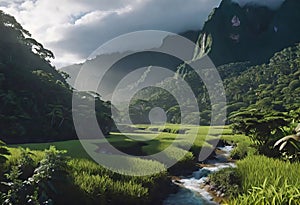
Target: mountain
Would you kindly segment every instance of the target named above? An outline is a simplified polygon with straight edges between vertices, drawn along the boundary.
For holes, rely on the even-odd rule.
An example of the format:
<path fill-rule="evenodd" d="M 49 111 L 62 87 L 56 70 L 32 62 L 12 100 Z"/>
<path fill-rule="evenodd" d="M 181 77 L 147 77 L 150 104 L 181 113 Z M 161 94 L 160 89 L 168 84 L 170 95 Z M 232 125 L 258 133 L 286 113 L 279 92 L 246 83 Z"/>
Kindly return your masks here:
<path fill-rule="evenodd" d="M 270 113 L 274 112 L 281 112 L 288 113 L 293 116 L 300 112 L 299 108 L 300 96 L 300 43 L 293 46 L 286 48 L 279 52 L 269 59 L 270 63 L 252 66 L 249 62 L 233 63 L 228 64 L 217 67 L 223 82 L 226 93 L 227 102 L 227 106 L 223 108 L 227 110 L 228 115 L 240 109 L 251 108 L 260 109 Z M 133 122 L 138 120 L 148 122 L 148 114 L 151 109 L 155 107 L 160 107 L 166 111 L 168 122 L 175 123 L 181 123 L 180 108 L 174 97 L 167 92 L 158 88 L 148 88 L 138 93 L 131 102 L 131 114 Z M 200 120 L 200 124 L 205 125 L 209 125 L 211 116 L 211 107 L 219 105 L 212 105 L 210 101 L 210 97 L 203 82 L 194 70 L 185 68 L 184 74 L 179 73 L 189 85 L 192 89 L 198 101 Z M 177 80 L 176 78 L 171 78 L 163 82 L 163 87 L 176 93 L 182 92 L 183 88 L 174 86 Z M 189 121 L 189 123 L 193 124 L 197 116 L 195 113 L 191 113 L 185 121 Z M 185 104 L 181 105 L 187 109 L 190 103 L 186 102 Z"/>
<path fill-rule="evenodd" d="M 99 88 L 99 92 L 102 96 L 106 96 L 112 93 L 119 82 L 128 74 L 136 69 L 146 67 L 153 66 L 167 68 L 175 72 L 178 69 L 176 68 L 184 62 L 169 55 L 161 53 L 153 52 L 141 52 L 137 53 L 133 51 L 128 51 L 126 52 L 104 54 L 98 55 L 96 58 L 88 60 L 83 64 L 78 64 L 60 68 L 60 70 L 65 72 L 69 74 L 71 78 L 67 79 L 68 83 L 72 86 L 76 88 L 75 84 L 76 78 L 79 72 L 83 65 L 89 68 L 89 74 L 85 78 L 91 82 L 99 78 L 103 69 L 101 67 L 114 59 L 119 59 L 115 65 L 113 65 L 105 75 L 101 84 L 102 88 Z M 178 34 L 196 43 L 200 32 L 200 31 L 188 31 Z M 177 36 L 167 36 L 162 44 L 160 48 L 162 48 L 167 45 L 171 45 L 177 42 Z M 143 75 L 143 72 L 135 74 L 137 79 Z M 157 83 L 161 82 L 164 79 L 157 76 Z"/>
<path fill-rule="evenodd" d="M 191 61 L 198 61 L 203 55 L 208 55 L 216 65 L 225 87 L 228 105 L 226 108 L 229 114 L 241 108 L 256 105 L 288 112 L 296 108 L 298 98 L 293 93 L 292 88 L 295 89 L 294 93 L 298 94 L 297 73 L 300 65 L 294 62 L 299 61 L 299 46 L 295 46 L 300 40 L 300 28 L 298 24 L 300 20 L 300 0 L 287 0 L 278 8 L 272 9 L 254 4 L 247 4 L 242 6 L 229 0 L 223 0 L 218 8 L 214 9 L 205 24 L 198 38 L 199 49 L 196 48 Z M 210 102 L 210 97 L 203 82 L 196 73 L 187 64 L 168 57 L 168 60 L 155 56 L 147 54 L 143 57 L 137 55 L 135 60 L 125 59 L 116 70 L 122 73 L 112 72 L 104 84 L 112 87 L 104 90 L 113 90 L 112 84 L 116 84 L 127 74 L 137 68 L 154 64 L 151 58 L 155 59 L 156 66 L 166 67 L 177 73 L 173 76 L 162 81 L 159 75 L 157 84 L 179 93 L 183 90 L 176 85 L 176 76 L 180 75 L 189 85 L 197 98 L 200 112 L 201 125 L 210 123 L 211 111 L 212 106 Z M 135 117 L 134 121 L 149 122 L 148 114 L 152 107 L 161 107 L 166 111 L 168 121 L 174 123 L 180 123 L 180 109 L 178 104 L 170 94 L 164 90 L 151 88 L 138 92 L 131 101 L 131 116 Z M 140 77 L 146 82 L 150 71 L 140 73 Z M 194 124 L 196 113 L 192 113 L 186 121 Z M 293 65 L 293 69 L 289 70 L 289 62 Z M 189 107 L 189 101 L 182 106 Z M 99 70 L 99 66 L 95 70 L 94 76 Z M 291 89 L 282 90 L 285 86 Z M 166 40 L 173 40 L 169 36 Z M 268 93 L 261 90 L 266 89 Z M 98 64 L 100 65 L 100 55 Z M 136 81 L 140 83 L 140 78 Z"/>
<path fill-rule="evenodd" d="M 300 44 L 295 45 L 284 49 L 273 56 L 268 64 L 264 64 L 250 67 L 245 71 L 234 77 L 227 78 L 224 82 L 226 88 L 228 101 L 233 105 L 243 101 L 245 107 L 252 106 L 266 110 L 274 110 L 280 112 L 288 112 L 299 109 L 300 103 Z"/>
<path fill-rule="evenodd" d="M 195 30 L 189 30 L 191 31 L 187 31 L 180 33 L 179 34 L 179 35 L 184 37 L 190 40 L 195 43 L 196 43 L 198 39 L 201 32 L 199 29 L 199 31 Z"/>
<path fill-rule="evenodd" d="M 299 42 L 300 38 L 300 28 L 298 24 L 300 20 L 300 1 L 296 0 L 286 0 L 279 9 L 273 10 L 269 8 L 252 4 L 247 4 L 242 7 L 237 3 L 227 0 L 223 0 L 218 8 L 215 8 L 204 25 L 200 36 L 198 42 L 200 49 L 196 49 L 194 59 L 200 58 L 204 55 L 208 54 L 217 66 L 234 62 L 242 62 L 249 61 L 252 65 L 265 63 L 277 52 L 285 48 L 293 45 Z"/>
<path fill-rule="evenodd" d="M 71 139 L 77 138 L 72 118 L 72 95 L 75 94 L 75 98 L 84 96 L 88 99 L 95 98 L 88 93 L 77 93 L 70 88 L 65 79 L 67 75 L 56 70 L 48 61 L 54 57 L 51 51 L 47 50 L 39 43 L 30 37 L 30 33 L 24 29 L 15 19 L 15 18 L 0 11 L 0 140 L 9 143 L 41 142 Z M 96 102 L 96 109 L 101 109 L 103 113 L 98 113 L 99 117 L 99 122 L 102 122 L 101 127 L 109 127 L 110 119 L 109 105 L 97 99 Z"/>
<path fill-rule="evenodd" d="M 218 8 L 214 9 L 205 23 L 201 32 L 197 31 L 189 31 L 179 34 L 199 44 L 199 48 L 195 48 L 193 60 L 199 59 L 206 54 L 212 59 L 213 63 L 217 66 L 238 62 L 249 62 L 250 65 L 255 65 L 265 63 L 277 52 L 287 47 L 292 46 L 300 41 L 300 27 L 297 25 L 300 20 L 300 1 L 294 0 L 286 0 L 279 8 L 271 9 L 267 7 L 254 4 L 248 4 L 241 6 L 231 0 L 223 0 Z M 128 51 L 127 53 L 114 53 L 101 55 L 92 60 L 88 60 L 86 64 L 92 67 L 91 74 L 88 78 L 95 79 L 101 70 L 101 63 L 105 62 L 111 59 L 120 59 L 122 56 L 129 55 L 120 61 L 112 67 L 105 77 L 101 84 L 104 87 L 99 90 L 102 96 L 107 96 L 113 91 L 118 82 L 131 72 L 138 68 L 152 66 L 156 66 L 168 68 L 173 71 L 177 71 L 179 65 L 184 64 L 177 59 L 161 54 L 147 52 L 141 53 L 136 53 Z M 60 68 L 68 74 L 72 77 L 67 81 L 73 86 L 82 64 Z M 171 35 L 164 40 L 169 42 L 173 40 L 176 43 Z M 180 66 L 178 72 L 183 74 L 184 67 Z"/>

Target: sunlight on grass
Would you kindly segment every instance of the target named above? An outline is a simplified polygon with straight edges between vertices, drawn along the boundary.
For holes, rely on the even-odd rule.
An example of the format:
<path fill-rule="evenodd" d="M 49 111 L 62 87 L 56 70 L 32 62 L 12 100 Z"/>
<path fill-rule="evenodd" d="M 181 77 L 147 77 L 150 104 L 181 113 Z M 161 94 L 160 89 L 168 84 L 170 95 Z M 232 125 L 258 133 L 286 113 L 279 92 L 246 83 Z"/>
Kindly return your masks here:
<path fill-rule="evenodd" d="M 180 127 L 180 125 L 167 124 L 164 126 L 135 125 L 138 130 L 131 133 L 122 133 L 112 132 L 106 139 L 82 140 L 81 144 L 79 140 L 64 141 L 60 142 L 42 143 L 31 144 L 13 145 L 11 149 L 13 151 L 18 152 L 17 149 L 13 149 L 13 147 L 19 147 L 28 148 L 32 150 L 39 150 L 41 151 L 46 149 L 53 145 L 60 150 L 67 150 L 67 155 L 74 158 L 79 158 L 92 159 L 90 155 L 89 154 L 98 154 L 103 146 L 105 149 L 106 142 L 123 152 L 125 152 L 131 155 L 152 155 L 164 151 L 168 146 L 170 149 L 164 153 L 164 159 L 174 159 L 178 160 L 191 159 L 191 155 L 197 156 L 202 147 L 212 147 L 206 140 L 218 139 L 221 138 L 227 141 L 230 141 L 234 143 L 245 142 L 250 145 L 250 140 L 246 137 L 241 135 L 233 136 L 230 127 L 214 127 L 210 130 L 212 135 L 207 135 L 210 128 L 209 126 L 201 126 L 185 125 Z M 179 129 L 184 130 L 184 133 L 178 134 L 173 134 Z M 82 146 L 82 143 L 92 153 L 88 154 Z M 223 135 L 219 136 L 220 131 L 222 131 Z M 188 151 L 189 147 L 192 147 L 189 153 Z M 194 142 L 191 140 L 196 136 Z M 109 157 L 112 157 L 111 152 Z"/>
<path fill-rule="evenodd" d="M 295 163 L 285 162 L 277 159 L 273 159 L 262 156 L 251 156 L 237 163 L 237 170 L 242 178 L 243 194 L 232 200 L 229 204 L 237 205 L 240 204 L 255 204 L 270 205 L 285 204 L 296 205 L 300 204 L 300 177 L 299 173 L 300 167 L 300 163 Z"/>

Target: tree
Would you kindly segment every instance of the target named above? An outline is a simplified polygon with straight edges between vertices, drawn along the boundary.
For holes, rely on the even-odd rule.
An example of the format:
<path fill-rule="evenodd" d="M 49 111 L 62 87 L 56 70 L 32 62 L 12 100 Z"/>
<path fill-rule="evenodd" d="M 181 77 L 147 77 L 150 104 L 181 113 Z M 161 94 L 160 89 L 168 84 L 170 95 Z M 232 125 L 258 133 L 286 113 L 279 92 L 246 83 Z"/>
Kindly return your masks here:
<path fill-rule="evenodd" d="M 292 161 L 299 161 L 300 159 L 300 122 L 297 127 L 294 130 L 294 134 L 286 136 L 277 141 L 274 145 L 274 147 L 278 147 L 280 144 L 279 150 L 282 152 L 283 156 L 283 157 L 287 158 Z"/>
<path fill-rule="evenodd" d="M 131 120 L 134 124 L 150 124 L 149 117 L 149 113 L 153 106 L 150 101 L 138 99 L 131 103 L 129 109 L 129 113 Z"/>
<path fill-rule="evenodd" d="M 51 110 L 47 115 L 51 117 L 51 127 L 54 127 L 55 124 L 58 124 L 58 128 L 61 127 L 62 124 L 65 119 L 64 116 L 64 107 L 61 105 L 49 104 L 49 107 Z M 57 120 L 58 118 L 58 122 Z"/>
<path fill-rule="evenodd" d="M 8 37 L 12 42 L 16 39 L 18 39 L 20 43 L 26 46 L 31 49 L 34 53 L 41 57 L 41 58 L 46 60 L 53 59 L 54 57 L 53 53 L 49 50 L 44 48 L 42 44 L 38 43 L 35 39 L 31 38 L 31 34 L 26 30 L 17 22 L 15 18 L 11 16 L 6 14 L 2 11 L 0 9 L 0 29 L 4 32 L 9 32 L 14 35 L 12 37 Z M 7 38 L 3 40 L 8 40 Z"/>
<path fill-rule="evenodd" d="M 43 47 L 43 45 L 32 38 L 29 32 L 24 29 L 15 19 L 15 18 L 0 11 L 0 103 L 0 138 L 7 143 L 26 143 L 40 141 L 68 140 L 76 138 L 75 128 L 72 119 L 72 98 L 74 91 L 66 82 L 67 74 L 57 71 L 48 61 L 55 56 L 52 52 Z M 100 127 L 105 129 L 107 134 L 110 130 L 111 116 L 110 109 L 106 109 L 107 105 L 100 100 L 100 96 L 96 96 L 99 109 L 97 109 L 97 118 L 101 122 Z"/>
<path fill-rule="evenodd" d="M 250 137 L 257 146 L 260 153 L 268 155 L 278 154 L 276 153 L 272 154 L 271 150 L 274 150 L 273 147 L 274 142 L 286 134 L 285 127 L 288 126 L 291 121 L 287 114 L 275 111 L 267 110 L 262 110 L 254 108 L 250 109 L 244 109 L 240 111 L 235 112 L 229 117 L 234 132 L 243 133 Z"/>

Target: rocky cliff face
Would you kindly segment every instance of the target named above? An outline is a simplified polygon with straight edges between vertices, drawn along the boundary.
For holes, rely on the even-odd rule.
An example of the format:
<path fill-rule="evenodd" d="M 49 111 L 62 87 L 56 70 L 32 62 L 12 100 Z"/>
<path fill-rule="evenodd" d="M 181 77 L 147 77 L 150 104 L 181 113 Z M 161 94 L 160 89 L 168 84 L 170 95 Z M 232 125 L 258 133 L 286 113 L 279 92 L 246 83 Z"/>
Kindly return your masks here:
<path fill-rule="evenodd" d="M 286 0 L 279 9 L 273 10 L 269 8 L 252 4 L 247 4 L 242 7 L 240 5 L 229 0 L 223 0 L 219 7 L 212 12 L 205 24 L 198 40 L 198 43 L 200 48 L 195 50 L 194 58 L 196 59 L 206 54 L 210 56 L 216 65 L 226 64 L 232 62 L 250 61 L 253 64 L 265 63 L 274 53 L 279 51 L 298 42 L 300 38 L 300 29 L 299 25 L 300 17 L 300 1 L 296 0 Z"/>

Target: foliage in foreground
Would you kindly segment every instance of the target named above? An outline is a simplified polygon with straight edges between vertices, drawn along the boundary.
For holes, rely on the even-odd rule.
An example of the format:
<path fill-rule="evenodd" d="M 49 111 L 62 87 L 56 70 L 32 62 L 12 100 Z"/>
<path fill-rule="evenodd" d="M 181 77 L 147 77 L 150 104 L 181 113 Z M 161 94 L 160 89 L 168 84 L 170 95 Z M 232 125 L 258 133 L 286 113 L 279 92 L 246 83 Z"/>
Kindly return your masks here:
<path fill-rule="evenodd" d="M 220 191 L 220 192 L 224 193 L 228 196 L 238 196 L 236 195 L 240 193 L 241 182 L 240 177 L 236 171 L 236 169 L 234 168 L 225 168 L 220 171 L 213 173 L 209 175 L 209 181 L 210 185 L 214 187 L 215 189 Z"/>
<path fill-rule="evenodd" d="M 262 156 L 251 156 L 237 163 L 237 172 L 240 177 L 241 175 L 241 185 L 243 194 L 240 195 L 236 198 L 231 200 L 228 204 L 261 204 L 265 205 L 288 204 L 295 205 L 300 203 L 300 175 L 299 177 L 300 163 L 294 163 L 286 162 L 269 158 Z"/>
<path fill-rule="evenodd" d="M 7 158 L 4 156 L 2 155 L 8 155 L 9 153 L 5 146 L 3 145 L 5 145 L 1 140 L 0 143 L 0 165 L 5 162 L 6 162 Z"/>
<path fill-rule="evenodd" d="M 16 165 L 12 166 L 5 175 L 5 180 L 1 184 L 1 192 L 3 192 L 0 199 L 1 203 L 9 205 L 14 204 L 18 205 L 29 204 L 53 204 L 53 197 L 55 198 L 57 196 L 58 190 L 55 185 L 59 181 L 64 181 L 62 177 L 65 175 L 66 169 L 65 171 L 66 165 L 65 160 L 62 154 L 65 152 L 56 150 L 54 147 L 50 147 L 50 149 L 45 151 L 45 155 L 43 159 L 39 163 L 37 167 L 33 166 L 34 162 L 30 156 L 29 150 L 21 150 L 21 155 Z"/>
<path fill-rule="evenodd" d="M 251 186 L 259 186 L 263 184 L 266 179 L 270 185 L 275 184 L 278 179 L 280 178 L 279 184 L 283 184 L 286 179 L 287 183 L 291 185 L 295 185 L 296 187 L 300 187 L 300 175 L 299 177 L 300 163 L 295 163 L 285 162 L 277 159 L 273 159 L 262 156 L 251 156 L 241 161 L 237 162 L 237 168 L 242 177 L 243 191 L 247 191 L 253 187 Z"/>
<path fill-rule="evenodd" d="M 232 205 L 249 204 L 271 205 L 285 204 L 292 205 L 298 205 L 300 202 L 300 192 L 299 188 L 292 185 L 289 185 L 285 180 L 284 184 L 274 183 L 276 184 L 267 186 L 267 180 L 265 180 L 265 182 L 261 185 L 257 187 L 252 187 L 252 189 L 248 191 L 248 193 L 239 196 L 235 199 L 233 200 L 228 204 Z M 276 181 L 279 183 L 280 179 Z"/>
<path fill-rule="evenodd" d="M 300 167 L 300 163 L 292 163 L 276 159 L 268 158 L 264 156 L 252 155 L 238 162 L 236 168 L 227 168 L 214 173 L 209 176 L 209 184 L 229 198 L 224 204 L 234 205 L 247 204 L 272 205 L 283 204 L 296 205 L 300 203 L 300 178 L 299 173 Z"/>
<path fill-rule="evenodd" d="M 0 204 L 41 204 L 45 203 L 50 204 L 143 204 L 159 203 L 169 191 L 169 180 L 164 172 L 154 176 L 137 177 L 121 175 L 110 171 L 86 159 L 69 159 L 64 156 L 65 151 L 59 151 L 54 147 L 50 147 L 50 149 L 37 153 L 28 149 L 16 148 L 12 149 L 12 155 L 8 157 L 8 161 L 4 165 L 5 169 L 4 173 L 0 176 L 2 183 L 0 186 Z"/>

